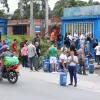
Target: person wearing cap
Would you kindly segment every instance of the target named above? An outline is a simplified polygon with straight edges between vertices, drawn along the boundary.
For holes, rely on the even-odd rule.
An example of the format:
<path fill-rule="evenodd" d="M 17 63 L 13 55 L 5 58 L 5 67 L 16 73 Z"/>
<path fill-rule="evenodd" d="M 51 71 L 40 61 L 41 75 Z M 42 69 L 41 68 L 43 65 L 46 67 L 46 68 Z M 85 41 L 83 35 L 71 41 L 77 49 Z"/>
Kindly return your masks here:
<path fill-rule="evenodd" d="M 100 62 L 100 41 L 98 45 L 98 46 L 95 47 L 97 60 L 99 66 Z"/>
<path fill-rule="evenodd" d="M 67 61 L 68 65 L 68 69 L 70 76 L 70 84 L 68 85 L 73 85 L 73 77 L 75 81 L 74 87 L 77 87 L 77 78 L 76 65 L 78 64 L 78 60 L 77 56 L 74 55 L 74 50 L 72 48 L 70 51 L 70 56 L 69 56 Z"/>
<path fill-rule="evenodd" d="M 12 51 L 15 57 L 16 55 L 17 57 L 17 39 L 14 39 L 14 40 L 11 46 Z"/>

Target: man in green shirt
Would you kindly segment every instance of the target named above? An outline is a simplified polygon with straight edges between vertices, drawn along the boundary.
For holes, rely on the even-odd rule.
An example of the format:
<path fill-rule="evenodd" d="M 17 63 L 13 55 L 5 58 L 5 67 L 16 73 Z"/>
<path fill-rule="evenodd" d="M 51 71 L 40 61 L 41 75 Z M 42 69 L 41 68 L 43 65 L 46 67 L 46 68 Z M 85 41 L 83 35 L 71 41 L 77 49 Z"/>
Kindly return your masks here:
<path fill-rule="evenodd" d="M 51 66 L 52 64 L 52 72 L 55 72 L 56 70 L 56 66 L 57 60 L 56 56 L 57 58 L 57 48 L 54 47 L 54 44 L 52 44 L 52 45 L 49 49 L 50 61 Z"/>

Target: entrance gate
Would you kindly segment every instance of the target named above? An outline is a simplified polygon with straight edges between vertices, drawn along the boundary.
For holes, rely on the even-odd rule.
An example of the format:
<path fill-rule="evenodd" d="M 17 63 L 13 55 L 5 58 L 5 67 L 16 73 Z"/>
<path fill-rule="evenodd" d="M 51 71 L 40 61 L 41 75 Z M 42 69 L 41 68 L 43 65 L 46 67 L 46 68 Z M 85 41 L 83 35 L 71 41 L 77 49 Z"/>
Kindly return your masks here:
<path fill-rule="evenodd" d="M 66 26 L 66 32 L 70 32 L 72 35 L 72 37 L 75 31 L 77 31 L 80 35 L 82 33 L 86 33 L 87 36 L 87 33 L 91 33 L 92 35 L 92 37 L 94 37 L 93 32 L 94 34 L 94 23 L 90 22 L 91 23 L 67 23 Z"/>

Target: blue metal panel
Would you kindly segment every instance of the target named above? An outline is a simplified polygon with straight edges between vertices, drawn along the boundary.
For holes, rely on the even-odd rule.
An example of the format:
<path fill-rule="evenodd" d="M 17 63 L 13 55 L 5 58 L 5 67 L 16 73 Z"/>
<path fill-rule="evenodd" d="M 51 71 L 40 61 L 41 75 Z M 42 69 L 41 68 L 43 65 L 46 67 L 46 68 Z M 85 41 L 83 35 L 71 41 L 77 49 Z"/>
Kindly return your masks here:
<path fill-rule="evenodd" d="M 5 19 L 0 19 L 0 27 L 2 31 L 2 33 L 0 34 L 4 35 L 5 34 L 6 36 L 7 32 L 7 20 Z"/>

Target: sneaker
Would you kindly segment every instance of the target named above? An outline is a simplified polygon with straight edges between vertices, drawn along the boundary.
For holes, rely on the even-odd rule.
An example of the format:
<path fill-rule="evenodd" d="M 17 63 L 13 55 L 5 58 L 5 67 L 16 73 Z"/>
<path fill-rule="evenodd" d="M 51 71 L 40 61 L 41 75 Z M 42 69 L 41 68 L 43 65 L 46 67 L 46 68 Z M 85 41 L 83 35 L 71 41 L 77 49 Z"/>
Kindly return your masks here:
<path fill-rule="evenodd" d="M 74 86 L 75 87 L 77 87 L 76 83 Z"/>
<path fill-rule="evenodd" d="M 33 72 L 33 70 L 30 70 L 30 72 Z"/>
<path fill-rule="evenodd" d="M 71 83 L 69 84 L 67 85 L 74 85 Z"/>
<path fill-rule="evenodd" d="M 0 79 L 0 82 L 4 81 L 2 80 L 4 79 Z"/>

